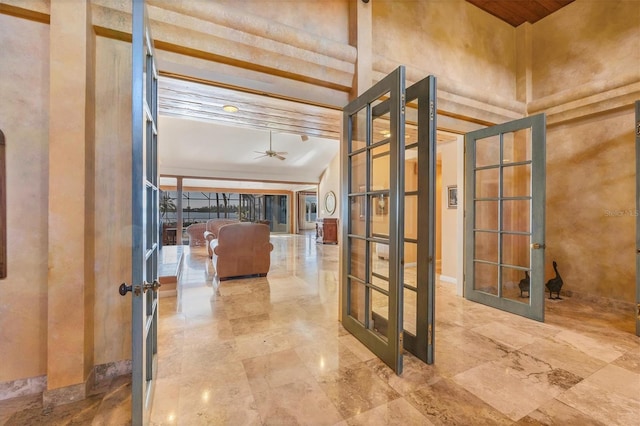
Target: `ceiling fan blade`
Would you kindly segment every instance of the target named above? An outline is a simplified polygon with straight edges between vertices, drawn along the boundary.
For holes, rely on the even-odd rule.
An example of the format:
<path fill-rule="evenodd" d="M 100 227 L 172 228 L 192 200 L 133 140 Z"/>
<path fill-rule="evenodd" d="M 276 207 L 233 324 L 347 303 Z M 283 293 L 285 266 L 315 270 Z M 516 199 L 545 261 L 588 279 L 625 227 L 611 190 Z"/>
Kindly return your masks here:
<path fill-rule="evenodd" d="M 259 156 L 253 158 L 256 159 L 262 158 L 268 156 L 265 154 L 263 155 L 261 155 Z"/>
<path fill-rule="evenodd" d="M 252 151 L 255 153 L 261 154 L 265 154 L 265 152 L 263 151 Z"/>
<path fill-rule="evenodd" d="M 275 157 L 281 160 L 285 160 L 286 158 L 278 154 L 276 154 Z"/>
<path fill-rule="evenodd" d="M 276 154 L 281 155 L 288 155 L 288 152 L 276 152 Z"/>

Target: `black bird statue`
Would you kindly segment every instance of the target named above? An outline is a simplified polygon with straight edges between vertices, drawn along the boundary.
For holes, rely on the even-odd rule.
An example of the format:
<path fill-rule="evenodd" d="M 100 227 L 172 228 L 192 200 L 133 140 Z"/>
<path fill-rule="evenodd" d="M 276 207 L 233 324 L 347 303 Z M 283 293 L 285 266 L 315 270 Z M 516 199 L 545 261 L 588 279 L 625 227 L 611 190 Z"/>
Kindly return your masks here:
<path fill-rule="evenodd" d="M 553 260 L 553 267 L 555 271 L 556 275 L 555 277 L 550 279 L 546 284 L 546 286 L 550 293 L 549 299 L 561 300 L 560 295 L 560 291 L 563 285 L 563 281 L 558 271 L 557 266 L 557 262 Z M 553 292 L 557 294 L 557 297 L 552 297 Z"/>
<path fill-rule="evenodd" d="M 530 283 L 530 279 L 529 272 L 525 270 L 525 278 L 521 279 L 519 283 L 520 295 L 521 298 L 527 297 L 528 298 L 529 297 Z M 527 296 L 523 296 L 523 292 L 527 292 Z"/>

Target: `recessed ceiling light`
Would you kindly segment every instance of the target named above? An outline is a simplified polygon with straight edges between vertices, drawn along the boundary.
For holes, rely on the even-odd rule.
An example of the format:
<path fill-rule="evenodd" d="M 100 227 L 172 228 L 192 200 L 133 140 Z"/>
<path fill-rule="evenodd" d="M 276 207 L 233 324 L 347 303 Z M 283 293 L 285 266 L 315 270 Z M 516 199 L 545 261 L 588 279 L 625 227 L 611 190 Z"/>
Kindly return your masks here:
<path fill-rule="evenodd" d="M 224 105 L 222 108 L 224 111 L 232 113 L 238 112 L 239 108 L 233 105 Z"/>

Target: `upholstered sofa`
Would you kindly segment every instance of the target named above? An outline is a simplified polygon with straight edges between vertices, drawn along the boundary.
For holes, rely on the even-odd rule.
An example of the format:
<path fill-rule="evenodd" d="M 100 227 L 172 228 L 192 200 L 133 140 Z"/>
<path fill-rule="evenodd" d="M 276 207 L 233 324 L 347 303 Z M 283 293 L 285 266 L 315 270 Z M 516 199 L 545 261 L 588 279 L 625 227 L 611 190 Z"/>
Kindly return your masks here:
<path fill-rule="evenodd" d="M 191 248 L 208 246 L 208 242 L 205 235 L 205 232 L 213 232 L 217 236 L 217 230 L 220 226 L 231 223 L 239 223 L 239 221 L 235 219 L 210 219 L 205 222 L 194 223 L 186 228 L 186 231 L 189 238 L 189 245 Z"/>
<path fill-rule="evenodd" d="M 273 249 L 270 239 L 270 230 L 268 225 L 248 222 L 222 224 L 214 232 L 208 230 L 205 234 L 209 244 L 211 256 L 217 279 L 221 281 L 234 277 L 255 275 L 266 276 L 270 268 L 270 254 Z"/>

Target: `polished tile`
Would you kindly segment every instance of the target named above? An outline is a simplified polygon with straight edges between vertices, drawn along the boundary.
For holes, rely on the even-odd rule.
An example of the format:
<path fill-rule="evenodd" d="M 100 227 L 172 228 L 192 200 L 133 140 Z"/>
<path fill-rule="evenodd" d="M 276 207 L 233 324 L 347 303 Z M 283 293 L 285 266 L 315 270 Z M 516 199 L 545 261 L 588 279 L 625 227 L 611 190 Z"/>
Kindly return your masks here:
<path fill-rule="evenodd" d="M 445 425 L 636 425 L 640 414 L 640 339 L 633 334 L 634 319 L 627 314 L 569 298 L 546 306 L 546 323 L 519 317 L 469 301 L 456 295 L 454 286 L 445 282 L 436 284 L 435 365 L 428 365 L 405 352 L 403 373 L 398 376 L 338 322 L 339 246 L 317 245 L 312 235 L 273 235 L 272 267 L 267 277 L 230 280 L 219 283 L 212 280 L 210 262 L 205 250 L 185 250 L 182 274 L 174 297 L 160 298 L 158 371 L 150 425 Z M 100 383 L 86 400 L 44 411 L 41 394 L 0 401 L 0 425 L 63 425 L 67 424 L 124 425 L 130 424 L 130 381 L 127 376 Z M 415 321 L 407 315 L 407 325 L 415 328 Z M 407 298 L 406 309 L 416 310 Z M 406 276 L 411 278 L 412 268 L 406 267 Z"/>

